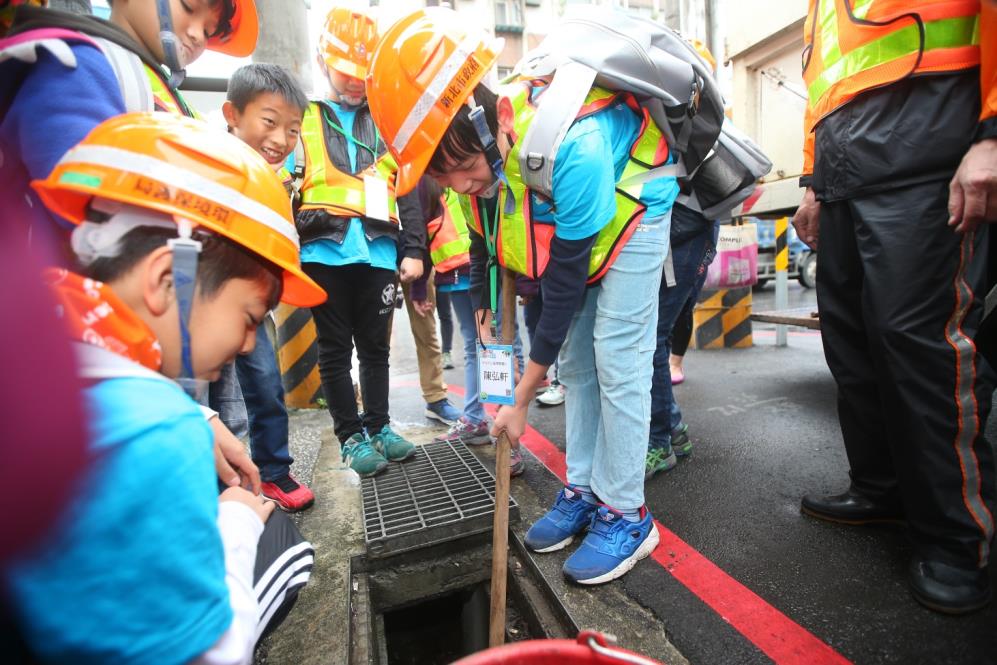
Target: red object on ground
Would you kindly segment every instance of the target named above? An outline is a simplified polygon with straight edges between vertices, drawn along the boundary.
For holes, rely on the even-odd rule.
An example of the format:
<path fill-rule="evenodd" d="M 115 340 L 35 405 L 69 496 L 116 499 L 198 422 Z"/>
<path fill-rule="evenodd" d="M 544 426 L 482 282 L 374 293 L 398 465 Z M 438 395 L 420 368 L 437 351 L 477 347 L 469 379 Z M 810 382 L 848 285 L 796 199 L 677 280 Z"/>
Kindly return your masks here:
<path fill-rule="evenodd" d="M 262 482 L 261 487 L 261 493 L 266 497 L 275 501 L 281 509 L 287 512 L 298 512 L 311 506 L 314 502 L 315 498 L 312 490 L 289 475 L 287 477 L 275 482 Z"/>
<path fill-rule="evenodd" d="M 496 665 L 508 663 L 514 663 L 518 665 L 549 665 L 573 664 L 612 665 L 622 663 L 630 663 L 634 665 L 661 665 L 660 662 L 623 649 L 611 646 L 605 636 L 595 631 L 582 631 L 574 641 L 564 639 L 534 640 L 509 644 L 485 650 L 457 661 L 452 665 Z"/>

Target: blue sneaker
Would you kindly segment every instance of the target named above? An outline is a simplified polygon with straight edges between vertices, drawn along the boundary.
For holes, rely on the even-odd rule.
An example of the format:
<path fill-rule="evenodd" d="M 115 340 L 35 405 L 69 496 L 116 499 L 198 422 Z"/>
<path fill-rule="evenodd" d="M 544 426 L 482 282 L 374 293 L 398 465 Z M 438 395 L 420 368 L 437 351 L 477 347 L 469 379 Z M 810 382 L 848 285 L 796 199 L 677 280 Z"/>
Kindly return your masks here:
<path fill-rule="evenodd" d="M 579 493 L 566 486 L 558 495 L 553 507 L 549 512 L 532 525 L 525 537 L 525 543 L 530 550 L 539 553 L 546 553 L 556 551 L 565 547 L 573 540 L 574 535 L 579 533 L 589 525 L 598 505 L 586 502 Z"/>
<path fill-rule="evenodd" d="M 576 583 L 588 585 L 601 584 L 619 578 L 631 570 L 637 562 L 646 557 L 656 548 L 659 542 L 659 536 L 650 513 L 645 506 L 641 508 L 641 521 L 632 523 L 624 519 L 620 513 L 606 506 L 600 506 L 594 516 L 587 535 L 578 549 L 564 562 L 563 571 L 566 578 Z"/>
<path fill-rule="evenodd" d="M 454 425 L 461 417 L 461 412 L 451 405 L 448 399 L 445 398 L 432 403 L 427 403 L 425 411 L 425 417 L 436 420 L 448 426 Z"/>

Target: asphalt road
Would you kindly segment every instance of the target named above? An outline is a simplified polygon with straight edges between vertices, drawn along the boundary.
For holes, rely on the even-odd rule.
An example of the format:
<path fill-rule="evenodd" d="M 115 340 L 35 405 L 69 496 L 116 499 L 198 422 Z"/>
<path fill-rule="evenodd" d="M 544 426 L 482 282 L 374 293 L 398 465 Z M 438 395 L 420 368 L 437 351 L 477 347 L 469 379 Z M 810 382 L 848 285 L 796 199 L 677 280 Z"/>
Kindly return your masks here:
<path fill-rule="evenodd" d="M 804 517 L 799 512 L 799 499 L 805 492 L 837 492 L 847 486 L 847 467 L 834 408 L 834 385 L 823 359 L 819 333 L 791 329 L 788 348 L 775 348 L 773 326 L 755 325 L 754 349 L 690 352 L 686 359 L 687 381 L 675 390 L 695 445 L 693 454 L 672 471 L 653 478 L 646 486 L 647 505 L 658 520 L 678 537 L 774 609 L 831 647 L 844 660 L 860 663 L 997 663 L 997 604 L 968 618 L 947 618 L 921 608 L 906 591 L 905 572 L 910 551 L 903 530 L 837 527 Z M 647 560 L 616 584 L 663 620 L 672 643 L 693 663 L 764 663 L 773 661 L 734 626 L 660 566 Z M 417 367 L 404 313 L 395 320 L 392 376 L 410 375 Z M 563 451 L 565 414 L 562 407 L 531 409 L 530 424 Z M 815 292 L 790 284 L 790 306 L 814 304 Z M 395 418 L 419 420 L 419 400 L 408 394 Z M 459 386 L 464 382 L 458 333 L 453 347 L 457 368 L 446 373 L 447 380 Z M 755 292 L 755 308 L 771 309 L 775 291 L 771 284 Z M 819 662 L 802 652 L 796 662 Z M 992 418 L 989 431 L 997 432 Z"/>

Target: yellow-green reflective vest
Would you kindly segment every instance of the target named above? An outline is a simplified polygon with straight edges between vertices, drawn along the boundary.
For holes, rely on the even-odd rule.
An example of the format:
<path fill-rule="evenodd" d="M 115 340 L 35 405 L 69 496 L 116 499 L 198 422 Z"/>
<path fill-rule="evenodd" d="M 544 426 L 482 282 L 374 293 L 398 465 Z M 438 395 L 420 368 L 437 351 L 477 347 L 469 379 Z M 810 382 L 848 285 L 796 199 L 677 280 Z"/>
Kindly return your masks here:
<path fill-rule="evenodd" d="M 616 214 L 598 234 L 590 258 L 588 283 L 595 283 L 604 276 L 643 218 L 646 208 L 639 198 L 642 183 L 621 188 L 620 183 L 634 175 L 663 165 L 667 162 L 669 154 L 665 139 L 648 114 L 630 93 L 616 93 L 593 86 L 575 119 L 594 114 L 620 100 L 642 119 L 641 129 L 630 150 L 630 158 L 616 186 Z M 535 222 L 532 215 L 533 198 L 524 183 L 519 168 L 519 144 L 513 146 L 505 162 L 505 174 L 516 203 L 516 210 L 510 214 L 504 212 L 505 184 L 500 188 L 499 197 L 501 213 L 495 240 L 497 259 L 500 265 L 533 279 L 539 278 L 544 272 L 549 261 L 550 244 L 554 235 L 554 224 Z M 536 107 L 529 99 L 533 84 L 527 82 L 517 85 L 518 89 L 510 95 L 515 113 L 514 130 L 517 136 L 525 136 L 535 116 Z M 473 203 L 462 195 L 468 214 L 467 219 L 477 233 L 485 235 L 480 205 L 475 197 Z"/>
<path fill-rule="evenodd" d="M 442 211 L 440 216 L 427 223 L 431 259 L 438 274 L 448 272 L 469 263 L 470 236 L 464 210 L 461 205 L 458 195 L 448 188 L 440 198 Z"/>
<path fill-rule="evenodd" d="M 304 174 L 300 190 L 302 203 L 300 210 L 322 208 L 336 216 L 366 218 L 366 196 L 363 175 L 375 176 L 387 182 L 390 221 L 397 226 L 398 220 L 394 181 L 397 167 L 389 152 L 384 153 L 364 172 L 356 175 L 346 174 L 337 168 L 328 155 L 324 132 L 322 113 L 317 103 L 311 103 L 305 113 L 300 136 L 305 154 Z"/>

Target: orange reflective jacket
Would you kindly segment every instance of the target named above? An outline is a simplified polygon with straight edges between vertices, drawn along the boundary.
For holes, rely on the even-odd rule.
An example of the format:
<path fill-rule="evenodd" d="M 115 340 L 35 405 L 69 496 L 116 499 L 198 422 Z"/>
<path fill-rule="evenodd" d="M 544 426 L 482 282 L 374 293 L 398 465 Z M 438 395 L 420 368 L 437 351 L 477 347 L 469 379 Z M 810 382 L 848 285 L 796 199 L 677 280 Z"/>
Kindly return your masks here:
<path fill-rule="evenodd" d="M 440 198 L 442 213 L 426 224 L 431 258 L 437 273 L 445 273 L 470 263 L 470 240 L 468 227 L 458 195 L 448 188 Z"/>
<path fill-rule="evenodd" d="M 805 118 L 804 174 L 812 173 L 814 128 L 820 120 L 864 91 L 892 84 L 912 75 L 939 72 L 957 71 L 981 65 L 982 120 L 997 115 L 997 93 L 994 89 L 994 50 L 997 46 L 997 7 L 991 0 L 965 0 L 811 0 L 804 30 L 803 72 L 807 89 L 808 103 Z"/>

